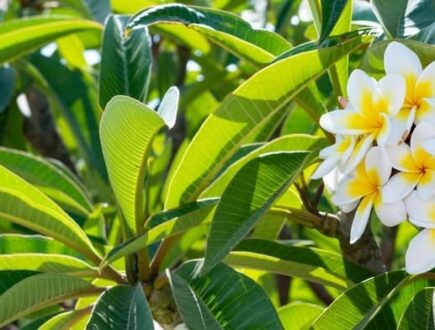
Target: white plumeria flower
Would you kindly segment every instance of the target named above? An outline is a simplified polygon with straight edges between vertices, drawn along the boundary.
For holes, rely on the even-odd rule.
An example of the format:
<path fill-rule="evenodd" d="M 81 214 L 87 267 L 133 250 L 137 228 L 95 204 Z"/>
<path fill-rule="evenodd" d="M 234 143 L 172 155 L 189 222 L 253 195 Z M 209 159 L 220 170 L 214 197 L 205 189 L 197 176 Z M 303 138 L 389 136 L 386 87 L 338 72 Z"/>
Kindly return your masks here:
<path fill-rule="evenodd" d="M 405 80 L 401 76 L 395 75 L 389 75 L 383 78 L 378 82 L 359 69 L 353 71 L 349 78 L 347 89 L 349 100 L 349 108 L 344 110 L 337 110 L 324 114 L 320 119 L 320 126 L 327 131 L 336 134 L 363 136 L 361 143 L 368 148 L 373 140 L 376 140 L 378 145 L 382 146 L 386 145 L 392 134 L 391 118 L 397 115 L 402 107 L 404 101 L 406 88 Z M 361 148 L 359 151 L 364 155 L 367 149 Z"/>
<path fill-rule="evenodd" d="M 420 274 L 429 271 L 435 267 L 435 229 L 426 229 L 418 233 L 410 242 L 406 254 L 405 259 L 406 271 L 410 274 Z"/>
<path fill-rule="evenodd" d="M 371 212 L 373 206 L 378 217 L 383 224 L 387 226 L 394 226 L 406 219 L 406 211 L 403 201 L 388 204 L 383 201 L 382 190 L 383 186 L 388 180 L 392 172 L 392 168 L 387 154 L 381 147 L 373 147 L 368 152 L 363 162 L 360 163 L 350 177 L 343 179 L 332 198 L 334 203 L 339 206 L 343 207 L 347 210 L 351 210 L 359 202 L 351 228 L 350 241 L 351 244 L 355 243 L 365 231 Z"/>
<path fill-rule="evenodd" d="M 325 176 L 332 171 L 338 166 L 342 169 L 351 155 L 354 148 L 355 142 L 355 138 L 351 136 L 342 136 L 338 135 L 336 139 L 336 143 L 321 150 L 319 154 L 319 157 L 324 160 L 319 166 L 311 177 L 313 179 L 319 179 Z"/>
<path fill-rule="evenodd" d="M 435 197 L 428 199 L 423 199 L 415 190 L 405 199 L 406 209 L 409 216 L 409 221 L 415 225 L 420 227 L 429 228 L 435 229 Z"/>
<path fill-rule="evenodd" d="M 385 70 L 387 75 L 400 75 L 406 80 L 406 95 L 402 111 L 398 114 L 396 122 L 400 125 L 400 131 L 404 127 L 409 130 L 414 118 L 415 111 L 415 123 L 417 124 L 423 121 L 429 121 L 435 124 L 435 62 L 432 63 L 423 70 L 421 63 L 417 55 L 403 44 L 396 42 L 392 42 L 387 46 L 384 56 L 384 62 Z"/>
<path fill-rule="evenodd" d="M 411 139 L 410 146 L 404 143 L 402 143 L 395 147 L 386 148 L 388 154 L 394 168 L 400 171 L 391 178 L 384 188 L 383 192 L 387 203 L 395 202 L 404 198 L 416 187 L 419 194 L 424 198 L 428 198 L 435 193 L 435 157 L 426 151 L 423 146 L 424 142 L 429 139 L 435 138 L 435 127 L 431 124 L 427 122 L 422 122 L 416 126 L 412 134 Z"/>

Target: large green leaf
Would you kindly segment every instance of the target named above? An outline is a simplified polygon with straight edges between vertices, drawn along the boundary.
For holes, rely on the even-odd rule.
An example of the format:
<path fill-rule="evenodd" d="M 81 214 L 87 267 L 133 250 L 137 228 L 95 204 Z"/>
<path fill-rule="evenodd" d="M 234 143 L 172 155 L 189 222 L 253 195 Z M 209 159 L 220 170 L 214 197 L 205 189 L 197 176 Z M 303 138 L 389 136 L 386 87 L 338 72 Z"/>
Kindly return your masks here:
<path fill-rule="evenodd" d="M 355 329 L 353 328 L 363 329 L 376 315 L 380 310 L 391 298 L 408 280 L 406 273 L 401 271 L 382 274 L 367 280 L 353 287 L 339 296 L 316 320 L 313 325 L 313 329 Z"/>
<path fill-rule="evenodd" d="M 225 99 L 219 108 L 209 116 L 193 139 L 186 151 L 183 158 L 175 172 L 169 187 L 166 203 L 166 207 L 174 207 L 187 202 L 195 200 L 202 191 L 206 188 L 219 172 L 224 165 L 250 137 L 260 127 L 278 112 L 284 110 L 297 94 L 311 82 L 317 78 L 328 68 L 340 58 L 358 48 L 361 44 L 361 39 L 357 38 L 334 47 L 311 51 L 295 55 L 272 64 L 257 73 L 245 82 L 235 91 Z M 204 148 L 205 142 L 208 148 Z M 305 68 L 309 64 L 309 69 Z"/>
<path fill-rule="evenodd" d="M 3 293 L 0 297 L 0 327 L 40 309 L 63 301 L 77 297 L 96 294 L 101 291 L 101 288 L 97 288 L 87 281 L 76 277 L 63 274 L 39 274 L 27 278 L 19 282 Z"/>
<path fill-rule="evenodd" d="M 147 9 L 132 17 L 128 26 L 132 28 L 139 25 L 148 25 L 168 22 L 181 24 L 200 32 L 212 41 L 222 46 L 230 51 L 235 52 L 241 57 L 255 64 L 265 64 L 270 62 L 276 56 L 290 48 L 290 44 L 280 36 L 269 31 L 263 30 L 255 30 L 248 23 L 237 16 L 230 13 L 208 8 L 194 7 L 189 7 L 177 4 L 172 4 Z"/>
<path fill-rule="evenodd" d="M 299 134 L 294 134 L 280 137 L 248 153 L 233 163 L 201 194 L 201 198 L 209 197 L 220 196 L 231 180 L 244 165 L 251 160 L 263 154 L 272 152 L 285 151 L 311 151 L 325 146 L 329 143 L 325 139 L 309 135 Z"/>
<path fill-rule="evenodd" d="M 92 315 L 87 325 L 86 329 L 92 330 L 95 329 L 111 329 L 115 330 L 122 329 L 129 330 L 150 329 L 154 329 L 152 316 L 142 286 L 138 285 L 134 287 L 121 285 L 114 287 L 105 292 L 99 299 L 93 310 Z"/>
<path fill-rule="evenodd" d="M 147 160 L 148 152 L 154 137 L 165 125 L 164 121 L 155 111 L 138 101 L 126 96 L 115 96 L 107 105 L 100 123 L 100 134 L 103 151 L 112 187 L 129 229 L 133 233 L 142 230 L 144 219 L 143 188 L 147 167 Z"/>
<path fill-rule="evenodd" d="M 431 287 L 420 291 L 413 297 L 408 306 L 405 312 L 401 318 L 400 323 L 398 329 L 402 330 L 409 329 L 431 329 L 431 330 L 435 329 L 435 321 L 434 298 L 435 288 Z"/>
<path fill-rule="evenodd" d="M 187 204 L 175 209 L 168 210 L 157 214 L 150 218 L 146 224 L 146 233 L 142 235 L 130 239 L 113 248 L 107 255 L 102 262 L 102 266 L 112 262 L 124 256 L 131 254 L 156 242 L 165 238 L 176 235 L 201 224 L 205 220 L 212 209 L 218 202 L 218 198 L 210 198 Z"/>
<path fill-rule="evenodd" d="M 204 276 L 198 277 L 197 272 L 202 261 L 190 261 L 183 264 L 179 269 L 168 273 L 173 294 L 182 317 L 187 327 L 191 329 L 266 329 L 283 329 L 276 311 L 261 287 L 257 285 L 254 281 L 223 264 L 219 264 Z"/>
<path fill-rule="evenodd" d="M 242 242 L 224 259 L 226 263 L 238 267 L 255 269 L 294 277 L 298 277 L 325 285 L 336 287 L 340 289 L 345 289 L 370 277 L 372 274 L 366 270 L 344 260 L 343 257 L 335 253 L 319 249 L 300 246 L 289 246 L 266 240 L 256 239 L 249 239 Z"/>
<path fill-rule="evenodd" d="M 283 325 L 286 330 L 297 330 L 304 329 L 308 328 L 312 321 L 322 312 L 324 308 L 320 306 L 314 304 L 302 302 L 294 302 L 278 309 L 278 314 Z"/>
<path fill-rule="evenodd" d="M 342 13 L 347 3 L 352 1 L 350 0 L 340 0 L 334 1 L 322 0 L 322 17 L 321 30 L 319 40 L 321 42 L 327 38 L 330 34 L 334 28 Z"/>
<path fill-rule="evenodd" d="M 41 158 L 19 151 L 0 147 L 0 164 L 35 186 L 68 211 L 75 212 L 84 216 L 89 216 L 92 209 L 92 204 L 89 198 L 81 187 L 77 183 L 67 176 L 53 165 Z"/>
<path fill-rule="evenodd" d="M 435 3 L 431 0 L 423 0 L 419 1 L 411 0 L 387 0 L 372 0 L 373 9 L 378 19 L 382 24 L 388 35 L 394 38 L 406 36 L 411 33 L 415 33 L 419 30 L 424 28 L 433 23 L 435 19 Z"/>
<path fill-rule="evenodd" d="M 13 270 L 15 271 L 0 271 L 0 295 L 19 282 L 24 279 L 34 275 L 39 274 L 39 272 L 35 271 L 17 270 Z"/>
<path fill-rule="evenodd" d="M 12 60 L 26 53 L 34 50 L 56 39 L 69 34 L 89 30 L 101 30 L 101 25 L 92 21 L 74 18 L 46 16 L 48 17 L 36 17 L 15 19 L 2 24 L 0 27 L 0 64 Z"/>
<path fill-rule="evenodd" d="M 50 236 L 81 253 L 94 262 L 98 262 L 100 260 L 87 236 L 71 217 L 68 216 L 60 207 L 44 194 L 36 188 L 22 179 L 12 172 L 0 165 L 0 176 L 2 179 L 0 182 L 0 219 L 7 220 L 29 228 L 45 235 Z"/>
<path fill-rule="evenodd" d="M 77 252 L 67 247 L 61 243 L 51 238 L 38 235 L 31 235 L 9 234 L 0 234 L 0 254 L 29 253 L 35 253 L 60 254 L 73 256 L 77 256 Z"/>
<path fill-rule="evenodd" d="M 106 22 L 103 39 L 99 84 L 99 97 L 100 105 L 104 108 L 111 98 L 117 95 L 124 95 L 129 96 L 143 102 L 146 100 L 149 84 L 151 71 L 152 57 L 150 49 L 150 38 L 146 28 L 141 28 L 133 30 L 127 35 L 123 31 L 129 17 L 116 15 L 110 16 Z"/>
<path fill-rule="evenodd" d="M 42 325 L 38 327 L 38 330 L 73 330 L 78 328 L 71 327 L 73 324 L 77 326 L 77 322 L 89 315 L 91 311 L 88 307 L 83 309 L 78 309 L 61 313 L 54 316 L 45 321 Z"/>
<path fill-rule="evenodd" d="M 15 85 L 16 75 L 15 71 L 12 67 L 7 66 L 0 67 L 0 115 L 8 105 L 13 95 L 15 89 Z"/>
<path fill-rule="evenodd" d="M 31 270 L 48 273 L 71 273 L 73 276 L 75 271 L 80 275 L 84 275 L 90 277 L 98 275 L 97 270 L 85 262 L 79 259 L 70 256 L 51 254 L 21 253 L 23 254 L 0 254 L 0 271 L 7 270 Z"/>
<path fill-rule="evenodd" d="M 240 169 L 228 185 L 222 195 L 213 218 L 208 237 L 203 268 L 203 272 L 210 270 L 213 266 L 222 260 L 250 231 L 260 217 L 266 213 L 273 203 L 292 183 L 301 172 L 309 159 L 309 152 L 282 152 L 265 154 L 253 159 Z"/>

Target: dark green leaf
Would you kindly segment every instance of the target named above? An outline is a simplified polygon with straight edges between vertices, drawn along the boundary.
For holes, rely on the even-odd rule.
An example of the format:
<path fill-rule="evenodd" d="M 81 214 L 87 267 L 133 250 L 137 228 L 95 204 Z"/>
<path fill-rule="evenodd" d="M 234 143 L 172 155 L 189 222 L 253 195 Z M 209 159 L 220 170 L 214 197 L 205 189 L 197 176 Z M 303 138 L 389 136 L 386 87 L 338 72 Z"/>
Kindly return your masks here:
<path fill-rule="evenodd" d="M 16 75 L 15 71 L 12 67 L 8 66 L 0 67 L 0 113 L 2 113 L 8 105 L 11 99 L 15 89 L 15 85 Z"/>
<path fill-rule="evenodd" d="M 431 287 L 420 291 L 413 297 L 408 306 L 405 312 L 401 318 L 400 323 L 398 329 L 402 330 L 423 329 L 431 330 L 435 329 L 435 323 L 434 298 L 435 288 Z"/>
<path fill-rule="evenodd" d="M 154 329 L 152 317 L 142 286 L 138 285 L 134 287 L 121 285 L 112 288 L 105 292 L 99 299 L 92 312 L 92 315 L 87 325 L 86 329 L 90 330 L 107 329 L 119 330 L 120 329 L 130 330 L 149 329 Z"/>
<path fill-rule="evenodd" d="M 335 1 L 327 0 L 322 0 L 322 18 L 321 31 L 319 41 L 320 43 L 324 41 L 329 35 L 332 31 L 335 25 L 339 19 L 345 7 L 347 2 L 353 0 L 333 0 Z"/>
<path fill-rule="evenodd" d="M 201 261 L 189 261 L 182 265 L 178 270 L 169 272 L 171 287 L 182 318 L 189 329 L 199 330 L 242 329 L 283 329 L 276 311 L 263 290 L 252 280 L 223 264 L 219 264 L 204 276 L 197 277 Z"/>
<path fill-rule="evenodd" d="M 240 169 L 225 189 L 215 212 L 209 233 L 203 268 L 203 272 L 208 271 L 225 257 L 249 232 L 262 215 L 264 215 L 273 203 L 292 183 L 307 164 L 309 153 L 305 152 L 276 152 L 262 155 L 250 161 Z"/>
<path fill-rule="evenodd" d="M 147 28 L 139 28 L 133 30 L 126 36 L 124 29 L 128 19 L 127 16 L 112 15 L 108 18 L 104 31 L 100 69 L 99 90 L 99 99 L 100 105 L 104 108 L 111 98 L 117 95 L 124 95 L 129 96 L 143 102 L 146 100 L 150 79 L 152 59 L 150 48 L 150 39 Z"/>

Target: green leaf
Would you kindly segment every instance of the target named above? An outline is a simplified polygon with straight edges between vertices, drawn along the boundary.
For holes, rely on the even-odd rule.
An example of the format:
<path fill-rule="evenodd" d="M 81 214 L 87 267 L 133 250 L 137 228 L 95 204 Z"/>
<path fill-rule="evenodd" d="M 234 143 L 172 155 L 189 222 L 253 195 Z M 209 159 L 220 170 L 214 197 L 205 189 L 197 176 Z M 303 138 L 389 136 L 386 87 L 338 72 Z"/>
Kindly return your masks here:
<path fill-rule="evenodd" d="M 221 195 L 230 182 L 240 169 L 253 159 L 263 154 L 272 152 L 299 151 L 312 151 L 318 148 L 321 148 L 328 145 L 328 143 L 325 139 L 311 135 L 297 134 L 283 136 L 273 140 L 262 146 L 250 152 L 246 155 L 233 163 L 201 194 L 201 198 L 212 197 L 216 197 Z"/>
<path fill-rule="evenodd" d="M 138 285 L 134 287 L 121 285 L 112 288 L 105 292 L 99 299 L 93 310 L 92 315 L 85 329 L 112 329 L 116 330 L 121 329 L 131 330 L 148 329 L 154 329 L 152 316 L 143 290 L 142 286 Z"/>
<path fill-rule="evenodd" d="M 278 314 L 281 321 L 283 325 L 285 330 L 297 330 L 304 329 L 308 328 L 314 319 L 325 309 L 320 306 L 314 304 L 302 302 L 294 302 L 278 309 Z"/>
<path fill-rule="evenodd" d="M 369 279 L 353 287 L 339 296 L 319 317 L 312 325 L 313 329 L 356 329 L 364 329 L 380 310 L 391 298 L 406 282 L 408 278 L 405 272 L 399 271 L 382 274 Z"/>
<path fill-rule="evenodd" d="M 240 169 L 223 192 L 212 221 L 207 241 L 207 247 L 202 272 L 206 272 L 223 259 L 250 231 L 260 217 L 266 213 L 273 203 L 293 182 L 303 169 L 309 160 L 309 152 L 282 152 L 265 154 L 253 159 Z"/>
<path fill-rule="evenodd" d="M 27 278 L 19 282 L 3 293 L 0 297 L 0 326 L 4 326 L 11 322 L 42 308 L 76 297 L 95 294 L 102 290 L 95 287 L 87 281 L 76 277 L 63 274 L 39 274 Z"/>
<path fill-rule="evenodd" d="M 277 34 L 264 30 L 255 30 L 245 21 L 239 17 L 230 13 L 209 8 L 195 7 L 189 7 L 177 4 L 170 4 L 151 8 L 143 11 L 132 17 L 128 26 L 131 28 L 141 25 L 150 25 L 158 23 L 177 23 L 182 24 L 199 32 L 214 42 L 228 50 L 255 64 L 265 64 L 270 62 L 276 56 L 290 48 L 290 44 L 283 38 Z"/>
<path fill-rule="evenodd" d="M 81 309 L 60 313 L 52 317 L 43 323 L 37 330 L 54 330 L 52 329 L 61 330 L 70 330 L 72 324 L 76 325 L 76 322 L 82 319 L 87 316 L 91 312 L 89 308 Z"/>
<path fill-rule="evenodd" d="M 124 95 L 129 96 L 143 102 L 146 100 L 150 80 L 152 59 L 152 55 L 150 49 L 150 37 L 146 28 L 141 28 L 133 30 L 127 35 L 123 31 L 128 20 L 127 16 L 112 15 L 108 19 L 106 23 L 104 32 L 101 57 L 99 86 L 99 99 L 100 105 L 104 108 L 113 96 L 120 95 Z"/>
<path fill-rule="evenodd" d="M 74 18 L 49 16 L 45 17 L 36 17 L 15 19 L 4 23 L 0 26 L 0 64 L 17 58 L 24 54 L 32 51 L 45 45 L 46 44 L 66 35 L 83 31 L 94 30 L 101 30 L 101 25 L 92 21 Z"/>
<path fill-rule="evenodd" d="M 0 182 L 0 219 L 4 219 L 26 227 L 45 235 L 50 236 L 81 253 L 95 263 L 99 263 L 100 259 L 88 238 L 82 230 L 69 215 L 64 212 L 60 207 L 44 194 L 36 188 L 22 179 L 12 172 L 0 165 L 0 176 L 2 179 Z"/>
<path fill-rule="evenodd" d="M 67 176 L 53 165 L 43 159 L 21 151 L 0 147 L 0 164 L 35 186 L 65 209 L 76 213 L 86 217 L 89 216 L 92 209 L 92 204 L 89 198 L 81 187 L 77 183 Z"/>
<path fill-rule="evenodd" d="M 85 272 L 90 276 L 97 276 L 96 268 L 81 260 L 70 256 L 55 254 L 20 253 L 16 253 L 12 254 L 0 254 L 0 271 L 7 270 L 33 270 L 44 273 L 64 273 Z"/>
<path fill-rule="evenodd" d="M 322 0 L 322 18 L 321 31 L 319 41 L 320 43 L 328 37 L 334 28 L 342 13 L 348 1 L 351 2 L 351 0 L 335 0 L 337 1 Z"/>
<path fill-rule="evenodd" d="M 183 205 L 178 208 L 165 211 L 157 214 L 150 218 L 146 223 L 146 233 L 142 235 L 130 239 L 113 248 L 105 257 L 101 265 L 103 266 L 125 256 L 129 255 L 158 241 L 163 239 L 183 232 L 200 224 L 205 220 L 212 209 L 218 202 L 218 198 L 210 198 Z"/>
<path fill-rule="evenodd" d="M 388 35 L 394 38 L 406 36 L 428 26 L 434 22 L 435 18 L 435 3 L 431 0 L 414 1 L 402 0 L 391 1 L 376 0 L 372 0 L 373 9 L 376 16 L 383 26 Z"/>
<path fill-rule="evenodd" d="M 0 271 L 0 295 L 19 282 L 29 277 L 40 273 L 36 271 L 31 271 L 19 270 L 17 271 Z"/>
<path fill-rule="evenodd" d="M 77 256 L 77 253 L 72 250 L 61 243 L 51 238 L 38 235 L 30 235 L 8 234 L 0 234 L 0 254 L 28 253 L 55 254 L 60 254 L 72 256 Z"/>
<path fill-rule="evenodd" d="M 144 216 L 143 191 L 144 180 L 147 170 L 147 162 L 148 152 L 155 136 L 166 124 L 156 112 L 138 101 L 126 96 L 115 96 L 107 105 L 100 123 L 100 134 L 103 152 L 113 190 L 129 229 L 133 234 L 143 228 Z"/>
<path fill-rule="evenodd" d="M 257 285 L 254 281 L 223 264 L 219 264 L 204 276 L 198 277 L 197 273 L 202 261 L 190 261 L 183 264 L 179 269 L 168 273 L 173 294 L 182 318 L 189 329 L 217 329 L 283 329 L 275 309 L 261 287 Z"/>
<path fill-rule="evenodd" d="M 179 97 L 180 97 L 178 88 L 172 85 L 168 90 L 163 97 L 159 106 L 158 111 L 159 115 L 163 118 L 168 128 L 172 128 L 175 124 L 177 116 Z"/>
<path fill-rule="evenodd" d="M 14 69 L 9 66 L 0 67 L 0 115 L 8 105 L 13 95 L 15 88 L 16 73 Z"/>
<path fill-rule="evenodd" d="M 399 324 L 398 329 L 402 330 L 409 329 L 435 329 L 435 318 L 434 303 L 433 305 L 434 298 L 435 288 L 431 287 L 422 290 L 415 295 L 410 302 L 406 310 L 401 319 Z"/>
<path fill-rule="evenodd" d="M 300 246 L 288 246 L 271 241 L 258 239 L 249 239 L 243 241 L 224 259 L 226 263 L 237 267 L 255 269 L 295 277 L 299 277 L 314 282 L 334 287 L 341 289 L 345 289 L 373 275 L 366 270 L 354 264 L 345 261 L 341 255 L 324 250 Z"/>
<path fill-rule="evenodd" d="M 335 62 L 361 45 L 361 39 L 357 38 L 334 47 L 311 51 L 292 56 L 270 65 L 255 74 L 224 100 L 219 108 L 207 118 L 193 139 L 186 151 L 183 158 L 175 172 L 169 187 L 166 203 L 166 208 L 175 207 L 181 204 L 195 200 L 200 194 L 208 186 L 228 160 L 237 152 L 241 145 L 245 144 L 256 131 L 260 127 L 278 112 L 286 108 L 296 95 L 312 81 L 316 79 Z M 304 68 L 308 62 L 311 70 Z M 292 74 L 282 74 L 286 72 L 292 72 Z M 203 144 L 207 142 L 207 149 Z"/>

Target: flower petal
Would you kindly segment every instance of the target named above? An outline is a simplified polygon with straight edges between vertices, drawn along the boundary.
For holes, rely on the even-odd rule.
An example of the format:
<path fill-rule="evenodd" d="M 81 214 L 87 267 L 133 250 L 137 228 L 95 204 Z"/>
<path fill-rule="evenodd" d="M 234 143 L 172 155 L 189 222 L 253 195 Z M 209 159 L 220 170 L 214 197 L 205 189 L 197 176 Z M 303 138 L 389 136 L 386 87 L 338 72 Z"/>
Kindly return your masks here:
<path fill-rule="evenodd" d="M 435 62 L 433 62 L 427 66 L 419 76 L 415 88 L 415 99 L 428 98 L 435 97 Z"/>
<path fill-rule="evenodd" d="M 332 196 L 332 200 L 334 204 L 340 206 L 344 205 L 349 204 L 358 200 L 366 194 L 366 191 L 363 189 L 359 189 L 358 182 L 354 177 L 345 177 L 338 183 L 337 188 L 335 192 Z"/>
<path fill-rule="evenodd" d="M 357 242 L 364 232 L 367 226 L 371 211 L 374 200 L 374 195 L 368 195 L 363 198 L 360 203 L 355 214 L 355 216 L 352 223 L 350 237 L 350 244 Z"/>
<path fill-rule="evenodd" d="M 415 122 L 418 124 L 424 121 L 431 122 L 434 126 L 435 124 L 435 98 L 425 98 L 420 100 L 420 104 L 416 113 L 416 115 Z"/>
<path fill-rule="evenodd" d="M 410 222 L 418 226 L 428 228 L 435 228 L 435 199 L 433 198 L 425 200 L 420 197 L 416 191 L 413 191 L 405 200 L 406 209 L 409 216 Z"/>
<path fill-rule="evenodd" d="M 406 172 L 419 172 L 420 170 L 415 162 L 412 154 L 411 149 L 406 143 L 402 143 L 395 147 L 389 147 L 385 148 L 390 160 L 393 167 L 398 170 Z"/>
<path fill-rule="evenodd" d="M 391 162 L 387 154 L 383 148 L 379 147 L 372 147 L 368 152 L 365 159 L 365 170 L 368 175 L 371 172 L 375 172 L 378 177 L 375 179 L 379 181 L 379 185 L 383 185 L 390 177 L 392 170 Z"/>
<path fill-rule="evenodd" d="M 353 151 L 351 156 L 348 161 L 345 165 L 343 169 L 342 169 L 344 173 L 349 173 L 354 170 L 356 166 L 360 163 L 365 156 L 370 147 L 371 147 L 375 137 L 374 133 L 369 135 L 361 139 L 356 145 Z"/>
<path fill-rule="evenodd" d="M 426 170 L 419 181 L 417 188 L 418 195 L 423 199 L 428 199 L 433 196 L 435 195 L 435 171 L 430 170 Z"/>
<path fill-rule="evenodd" d="M 377 135 L 376 139 L 379 146 L 385 146 L 389 140 L 391 135 L 392 135 L 392 126 L 391 119 L 384 113 L 380 113 L 379 115 L 382 119 L 382 127 L 377 131 Z"/>
<path fill-rule="evenodd" d="M 405 140 L 405 138 L 409 133 L 414 122 L 416 112 L 416 108 L 414 107 L 410 109 L 408 108 L 403 108 L 395 117 L 391 118 L 392 131 L 386 144 L 388 146 L 394 146 L 398 145 L 401 141 Z"/>
<path fill-rule="evenodd" d="M 390 227 L 395 226 L 407 219 L 407 215 L 405 205 L 402 199 L 400 201 L 393 203 L 383 203 L 381 202 L 377 204 L 375 200 L 375 211 L 380 221 L 386 226 Z"/>
<path fill-rule="evenodd" d="M 403 105 L 405 99 L 406 93 L 406 84 L 403 76 L 395 74 L 390 74 L 381 79 L 378 83 L 378 87 L 381 93 L 382 100 L 383 104 L 387 105 L 389 109 L 385 109 L 388 113 L 389 116 L 395 116 L 399 112 Z"/>
<path fill-rule="evenodd" d="M 348 80 L 347 91 L 349 99 L 349 102 L 352 108 L 361 113 L 368 107 L 372 105 L 372 96 L 376 86 L 376 81 L 372 78 L 367 75 L 364 71 L 357 69 L 351 73 Z"/>
<path fill-rule="evenodd" d="M 343 212 L 348 213 L 352 212 L 358 205 L 359 200 L 355 201 L 351 203 L 343 205 L 340 206 L 342 207 L 340 207 Z"/>
<path fill-rule="evenodd" d="M 430 270 L 435 267 L 435 230 L 426 229 L 417 234 L 410 242 L 406 254 L 405 259 L 406 269 L 409 274 L 419 274 L 424 273 Z"/>
<path fill-rule="evenodd" d="M 325 159 L 318 167 L 314 173 L 312 174 L 311 179 L 319 179 L 321 178 L 332 171 L 339 163 L 341 159 L 338 155 L 334 155 Z"/>
<path fill-rule="evenodd" d="M 392 177 L 385 185 L 382 189 L 382 199 L 384 203 L 393 203 L 403 199 L 412 191 L 417 184 L 420 179 L 420 173 L 415 173 L 399 172 Z"/>
<path fill-rule="evenodd" d="M 371 125 L 362 115 L 355 111 L 347 110 L 336 110 L 327 113 L 321 116 L 320 121 L 320 126 L 325 130 L 329 132 L 334 134 L 357 135 L 364 134 L 373 131 L 373 127 Z"/>
<path fill-rule="evenodd" d="M 387 74 L 397 74 L 405 76 L 413 75 L 416 79 L 422 71 L 422 67 L 419 59 L 417 55 L 407 47 L 400 43 L 393 41 L 388 46 L 385 51 L 384 56 L 385 70 Z"/>
<path fill-rule="evenodd" d="M 411 139 L 411 150 L 414 156 L 415 158 L 415 156 L 419 150 L 420 149 L 421 149 L 424 142 L 429 139 L 435 138 L 435 126 L 428 122 L 420 122 L 415 128 L 412 134 Z"/>

